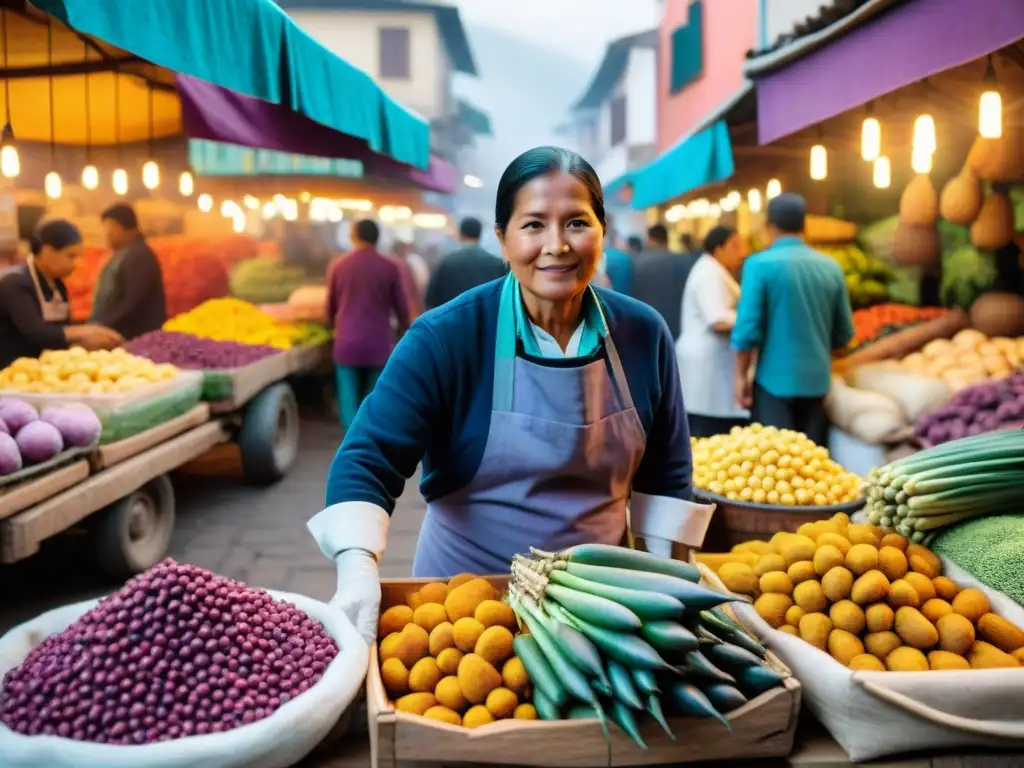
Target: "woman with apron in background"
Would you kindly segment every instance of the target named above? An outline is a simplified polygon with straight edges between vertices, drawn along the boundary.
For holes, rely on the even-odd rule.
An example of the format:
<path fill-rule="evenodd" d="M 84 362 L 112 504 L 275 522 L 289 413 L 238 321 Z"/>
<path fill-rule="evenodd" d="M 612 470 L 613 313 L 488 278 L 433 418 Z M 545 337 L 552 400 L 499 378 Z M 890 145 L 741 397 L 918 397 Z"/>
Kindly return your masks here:
<path fill-rule="evenodd" d="M 96 325 L 69 325 L 71 315 L 68 294 L 63 282 L 72 272 L 83 247 L 81 233 L 73 224 L 58 218 L 41 224 L 30 241 L 31 252 L 25 264 L 7 271 L 0 280 L 0 369 L 6 368 L 13 361 L 21 357 L 36 358 L 45 350 L 81 346 L 88 349 L 110 349 L 123 343 L 121 336 L 111 329 Z"/>

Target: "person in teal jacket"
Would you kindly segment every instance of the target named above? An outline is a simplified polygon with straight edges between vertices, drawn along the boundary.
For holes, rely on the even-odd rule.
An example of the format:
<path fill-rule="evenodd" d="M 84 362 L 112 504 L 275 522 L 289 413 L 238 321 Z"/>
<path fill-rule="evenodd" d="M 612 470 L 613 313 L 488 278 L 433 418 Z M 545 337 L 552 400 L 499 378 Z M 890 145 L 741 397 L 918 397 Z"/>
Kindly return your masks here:
<path fill-rule="evenodd" d="M 761 424 L 800 431 L 820 445 L 827 445 L 828 423 L 823 401 L 830 387 L 832 352 L 845 348 L 854 334 L 851 309 L 842 270 L 836 262 L 807 245 L 802 238 L 806 215 L 806 201 L 799 195 L 787 193 L 774 198 L 768 205 L 768 232 L 771 244 L 768 249 L 747 259 L 743 268 L 741 293 L 731 343 L 736 351 L 734 385 L 740 405 L 751 410 L 751 420 Z"/>

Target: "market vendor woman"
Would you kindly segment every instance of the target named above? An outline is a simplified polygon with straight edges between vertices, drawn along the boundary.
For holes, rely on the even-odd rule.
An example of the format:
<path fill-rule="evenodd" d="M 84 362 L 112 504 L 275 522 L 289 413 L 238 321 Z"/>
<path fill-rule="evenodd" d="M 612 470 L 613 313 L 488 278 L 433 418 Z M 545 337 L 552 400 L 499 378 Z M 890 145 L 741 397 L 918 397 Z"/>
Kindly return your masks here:
<path fill-rule="evenodd" d="M 69 325 L 70 311 L 67 292 L 62 280 L 71 274 L 82 249 L 82 237 L 78 229 L 67 220 L 51 220 L 40 225 L 31 241 L 31 254 L 24 265 L 6 272 L 0 282 L 0 370 L 20 357 L 36 357 L 45 350 L 66 348 L 75 345 L 91 349 L 113 348 L 124 342 L 116 331 L 97 325 Z"/>
<path fill-rule="evenodd" d="M 380 594 L 376 561 L 385 549 L 390 516 L 407 480 L 423 461 L 422 493 L 429 504 L 415 553 L 414 576 L 445 578 L 465 571 L 482 574 L 507 572 L 512 556 L 533 546 L 553 551 L 583 542 L 622 543 L 629 519 L 633 533 L 661 554 L 669 554 L 671 542 L 700 543 L 713 508 L 691 503 L 691 459 L 688 432 L 673 341 L 663 320 L 649 307 L 620 294 L 590 286 L 603 250 L 605 215 L 601 184 L 591 166 L 578 155 L 559 148 L 541 146 L 514 159 L 499 181 L 494 227 L 510 270 L 510 276 L 485 284 L 420 317 L 397 346 L 371 395 L 365 400 L 334 461 L 328 479 L 326 506 L 308 525 L 323 552 L 338 564 L 338 590 L 335 600 L 369 639 L 375 632 Z"/>

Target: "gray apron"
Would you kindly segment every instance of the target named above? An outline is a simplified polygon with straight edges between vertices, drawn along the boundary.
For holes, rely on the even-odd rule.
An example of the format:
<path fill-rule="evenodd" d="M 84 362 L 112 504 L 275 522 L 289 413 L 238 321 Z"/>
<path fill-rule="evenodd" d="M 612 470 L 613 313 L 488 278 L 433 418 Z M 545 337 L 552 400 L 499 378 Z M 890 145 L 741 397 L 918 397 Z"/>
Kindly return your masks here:
<path fill-rule="evenodd" d="M 514 354 L 517 342 L 513 312 L 502 301 L 497 328 L 495 376 L 490 427 L 482 460 L 476 475 L 467 486 L 429 504 L 416 549 L 412 575 L 418 578 L 447 578 L 461 572 L 487 574 L 508 572 L 513 554 L 529 552 L 531 546 L 551 551 L 586 542 L 621 544 L 627 529 L 627 506 L 633 477 L 645 451 L 646 435 L 634 405 L 617 351 L 602 317 L 602 351 L 595 360 L 572 367 L 551 367 L 535 363 Z"/>
<path fill-rule="evenodd" d="M 41 316 L 44 322 L 62 325 L 67 324 L 70 319 L 70 307 L 55 284 L 51 284 L 51 299 L 46 300 L 35 264 L 35 259 L 33 255 L 29 255 L 26 262 L 27 269 L 34 286 L 36 297 L 40 307 Z"/>

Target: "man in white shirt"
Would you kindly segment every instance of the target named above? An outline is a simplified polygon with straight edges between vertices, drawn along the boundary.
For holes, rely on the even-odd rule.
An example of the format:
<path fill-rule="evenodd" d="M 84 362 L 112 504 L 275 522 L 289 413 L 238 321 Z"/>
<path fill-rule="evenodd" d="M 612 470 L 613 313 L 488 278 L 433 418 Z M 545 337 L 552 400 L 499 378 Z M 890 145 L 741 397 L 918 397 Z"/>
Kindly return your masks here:
<path fill-rule="evenodd" d="M 730 345 L 730 334 L 735 323 L 740 288 L 735 278 L 745 256 L 743 243 L 733 228 L 721 226 L 712 229 L 705 238 L 703 252 L 694 265 L 685 286 L 681 307 L 681 332 L 676 344 L 677 354 L 691 436 L 704 437 L 727 432 L 734 426 L 748 423 L 749 413 L 738 406 L 733 389 L 734 354 Z"/>

